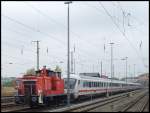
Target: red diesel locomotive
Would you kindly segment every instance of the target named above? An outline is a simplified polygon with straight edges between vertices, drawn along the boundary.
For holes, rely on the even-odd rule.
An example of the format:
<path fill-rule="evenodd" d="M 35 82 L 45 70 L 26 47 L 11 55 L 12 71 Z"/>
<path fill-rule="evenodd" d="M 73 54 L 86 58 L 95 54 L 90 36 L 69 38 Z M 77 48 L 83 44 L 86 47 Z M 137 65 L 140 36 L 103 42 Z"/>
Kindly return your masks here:
<path fill-rule="evenodd" d="M 61 72 L 55 72 L 51 70 L 46 69 L 46 66 L 44 66 L 42 70 L 36 71 L 36 75 L 25 75 L 21 78 L 17 78 L 16 83 L 16 88 L 18 92 L 17 93 L 15 96 L 15 102 L 20 104 L 21 103 L 27 104 L 31 106 L 37 105 L 40 104 L 45 104 L 49 105 L 49 102 L 53 101 L 54 99 L 63 100 L 59 98 L 62 98 L 64 95 L 64 81 L 61 77 Z"/>

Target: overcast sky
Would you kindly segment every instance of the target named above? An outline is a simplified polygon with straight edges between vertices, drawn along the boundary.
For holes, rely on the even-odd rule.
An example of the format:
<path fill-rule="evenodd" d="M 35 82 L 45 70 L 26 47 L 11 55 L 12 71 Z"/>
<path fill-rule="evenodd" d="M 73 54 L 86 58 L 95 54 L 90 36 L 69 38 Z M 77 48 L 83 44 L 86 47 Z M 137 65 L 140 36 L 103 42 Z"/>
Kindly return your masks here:
<path fill-rule="evenodd" d="M 136 75 L 147 72 L 149 65 L 149 58 L 148 54 L 149 50 L 149 30 L 148 11 L 149 7 L 148 2 L 116 2 L 110 1 L 112 2 L 73 2 L 70 6 L 70 36 L 71 50 L 72 52 L 75 44 L 75 51 L 74 55 L 75 61 L 75 67 L 76 73 L 83 72 L 100 72 L 100 60 L 103 64 L 103 71 L 106 75 L 110 76 L 110 54 L 111 56 L 110 42 L 114 42 L 113 48 L 114 64 L 114 69 L 115 77 L 125 77 L 125 61 L 121 60 L 123 58 L 127 56 L 128 58 L 128 76 L 133 76 L 134 68 L 135 63 L 135 69 Z M 53 70 L 57 64 L 63 69 L 63 73 L 65 73 L 67 69 L 67 5 L 62 2 L 3 2 L 1 3 L 2 7 L 2 66 L 2 76 L 6 77 L 11 76 L 19 77 L 28 69 L 32 67 L 36 69 L 36 44 L 30 42 L 38 40 L 40 41 L 40 69 L 45 65 Z M 124 33 L 126 37 L 124 37 L 122 33 Z"/>

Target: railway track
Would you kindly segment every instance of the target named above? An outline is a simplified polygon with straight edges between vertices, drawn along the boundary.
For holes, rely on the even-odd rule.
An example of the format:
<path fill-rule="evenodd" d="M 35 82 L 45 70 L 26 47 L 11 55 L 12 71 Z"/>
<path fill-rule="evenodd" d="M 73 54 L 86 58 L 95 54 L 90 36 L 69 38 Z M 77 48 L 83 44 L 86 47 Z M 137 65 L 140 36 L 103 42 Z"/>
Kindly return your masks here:
<path fill-rule="evenodd" d="M 15 102 L 14 101 L 15 98 L 12 96 L 8 96 L 10 97 L 1 97 L 1 103 Z"/>
<path fill-rule="evenodd" d="M 12 110 L 12 106 L 11 108 L 4 111 L 5 112 L 9 111 L 22 112 L 81 112 L 96 111 L 97 108 L 97 111 L 103 111 L 104 108 L 107 111 L 123 111 L 123 110 L 122 108 L 121 110 L 117 108 L 119 107 L 120 109 L 122 106 L 125 108 L 123 105 L 125 105 L 126 104 L 122 104 L 122 105 L 120 108 L 120 106 L 115 107 L 114 105 L 120 105 L 117 103 L 122 103 L 127 100 L 131 100 L 134 97 L 136 97 L 136 98 L 134 98 L 138 100 L 143 97 L 145 97 L 145 99 L 146 101 L 146 97 L 144 95 L 145 93 L 146 92 L 142 93 L 144 92 L 140 90 L 137 90 L 133 91 L 121 94 L 114 95 L 107 98 L 94 99 L 91 101 L 84 102 L 80 103 L 77 104 L 76 102 L 71 104 L 69 107 L 64 104 L 56 105 L 52 105 L 49 107 L 42 106 L 37 108 L 32 108 L 32 109 L 28 106 L 15 106 Z M 145 110 L 145 106 L 150 103 L 147 100 L 144 106 L 143 104 L 143 110 L 141 111 Z M 145 101 L 142 98 L 141 100 L 142 101 L 141 103 Z M 125 109 L 124 111 L 129 111 L 129 109 Z M 133 94 L 132 95 L 132 96 L 129 95 Z M 139 98 L 137 99 L 138 96 Z M 127 102 L 125 103 L 127 104 Z M 127 105 L 125 106 L 127 107 Z M 130 102 L 131 104 L 131 101 Z M 128 104 L 129 106 L 129 103 Z"/>
<path fill-rule="evenodd" d="M 44 111 L 47 112 L 86 112 L 91 111 L 89 112 L 94 111 L 95 111 L 96 108 L 100 108 L 104 106 L 106 106 L 114 102 L 119 101 L 125 98 L 129 97 L 129 95 L 131 92 L 129 93 L 130 92 L 122 94 L 112 96 L 107 98 L 97 99 L 95 99 L 95 100 L 82 103 L 69 106 L 70 107 L 65 107 L 58 109 L 51 110 L 53 109 L 46 110 L 42 110 L 43 113 Z M 136 93 L 142 92 L 138 90 L 139 91 L 133 91 L 132 90 L 132 94 L 136 95 Z M 106 111 L 108 110 L 107 108 Z"/>
<path fill-rule="evenodd" d="M 8 102 L 10 103 L 3 103 L 1 104 L 1 108 L 12 107 L 12 106 L 16 106 L 17 105 L 13 102 Z"/>
<path fill-rule="evenodd" d="M 14 101 L 14 97 L 12 96 L 10 97 L 1 97 L 1 112 L 13 112 L 23 110 L 30 108 L 31 107 L 23 105 L 15 104 Z"/>
<path fill-rule="evenodd" d="M 18 105 L 14 104 L 13 105 L 9 105 L 7 106 L 6 104 L 4 108 L 4 106 L 2 107 L 1 108 L 1 112 L 14 112 L 21 111 L 29 109 L 32 109 L 28 106 L 24 105 Z"/>
<path fill-rule="evenodd" d="M 94 112 L 92 111 L 97 112 L 127 112 L 132 111 L 128 109 L 133 108 L 133 105 L 137 105 L 137 102 L 144 97 L 146 97 L 144 96 L 148 94 L 148 92 L 146 91 L 143 92 L 136 93 L 132 94 L 134 93 L 129 93 L 129 96 L 127 96 L 124 98 L 118 99 L 118 100 L 111 103 L 105 104 L 104 106 L 100 106 L 94 109 L 89 110 L 90 112 Z M 132 109 L 133 112 L 142 111 L 144 110 L 138 110 L 136 106 L 136 108 L 134 107 L 134 109 Z M 145 110 L 144 106 L 145 107 L 147 103 L 145 104 L 141 102 L 140 108 L 142 105 Z"/>
<path fill-rule="evenodd" d="M 135 111 L 139 112 L 143 112 L 148 104 L 149 102 L 149 98 L 148 93 L 146 93 L 133 100 L 129 103 L 128 104 L 126 107 L 123 107 L 125 108 L 120 111 L 122 112 L 135 112 Z"/>

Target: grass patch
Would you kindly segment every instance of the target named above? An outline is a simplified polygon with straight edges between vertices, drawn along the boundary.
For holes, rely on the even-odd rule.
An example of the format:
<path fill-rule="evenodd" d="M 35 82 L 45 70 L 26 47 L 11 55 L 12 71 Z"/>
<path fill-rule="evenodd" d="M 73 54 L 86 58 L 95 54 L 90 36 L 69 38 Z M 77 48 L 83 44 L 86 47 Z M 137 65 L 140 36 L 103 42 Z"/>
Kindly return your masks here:
<path fill-rule="evenodd" d="M 17 90 L 13 87 L 1 87 L 1 96 L 14 96 Z"/>

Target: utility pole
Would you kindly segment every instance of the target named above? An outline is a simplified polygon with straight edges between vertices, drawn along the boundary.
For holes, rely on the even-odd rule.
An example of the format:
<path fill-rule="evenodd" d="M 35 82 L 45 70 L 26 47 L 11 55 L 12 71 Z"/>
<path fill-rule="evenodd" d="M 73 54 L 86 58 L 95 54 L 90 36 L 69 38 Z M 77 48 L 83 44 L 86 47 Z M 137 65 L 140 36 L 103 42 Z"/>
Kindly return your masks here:
<path fill-rule="evenodd" d="M 67 47 L 68 51 L 67 50 L 68 55 L 66 56 L 68 56 L 67 67 L 67 105 L 70 106 L 70 54 L 69 56 L 70 52 L 70 44 L 69 31 L 69 4 L 73 2 L 70 1 L 68 1 L 63 4 L 66 4 L 68 5 L 68 43 Z"/>
<path fill-rule="evenodd" d="M 39 42 L 41 41 L 36 40 L 38 41 L 31 41 L 37 44 L 37 70 L 39 70 Z"/>
<path fill-rule="evenodd" d="M 93 74 L 94 72 L 94 63 L 93 65 Z"/>
<path fill-rule="evenodd" d="M 102 76 L 102 60 L 101 62 L 101 78 Z"/>
<path fill-rule="evenodd" d="M 128 73 L 129 77 L 129 81 L 131 76 L 130 71 L 130 64 L 129 67 L 129 71 Z"/>
<path fill-rule="evenodd" d="M 125 71 L 125 80 L 127 85 L 127 58 L 129 57 L 126 57 L 120 60 L 126 60 L 126 65 L 125 68 L 126 66 Z"/>
<path fill-rule="evenodd" d="M 127 83 L 127 58 L 129 57 L 125 57 L 126 61 L 126 85 Z"/>
<path fill-rule="evenodd" d="M 74 60 L 73 58 L 73 68 L 74 66 L 73 71 L 75 75 L 75 45 L 74 43 L 74 47 L 73 54 L 74 52 L 73 56 Z"/>
<path fill-rule="evenodd" d="M 73 75 L 73 51 L 71 51 L 71 72 Z"/>
<path fill-rule="evenodd" d="M 114 67 L 114 63 L 113 66 L 113 78 L 115 78 L 114 75 L 115 72 Z"/>
<path fill-rule="evenodd" d="M 74 75 L 75 73 L 75 57 L 74 59 Z"/>
<path fill-rule="evenodd" d="M 115 43 L 110 43 L 111 47 L 111 86 L 112 88 L 112 84 L 113 72 L 113 44 Z M 112 91 L 111 94 L 112 96 Z"/>
<path fill-rule="evenodd" d="M 134 82 L 135 76 L 135 63 L 134 65 L 134 71 L 133 80 Z"/>

